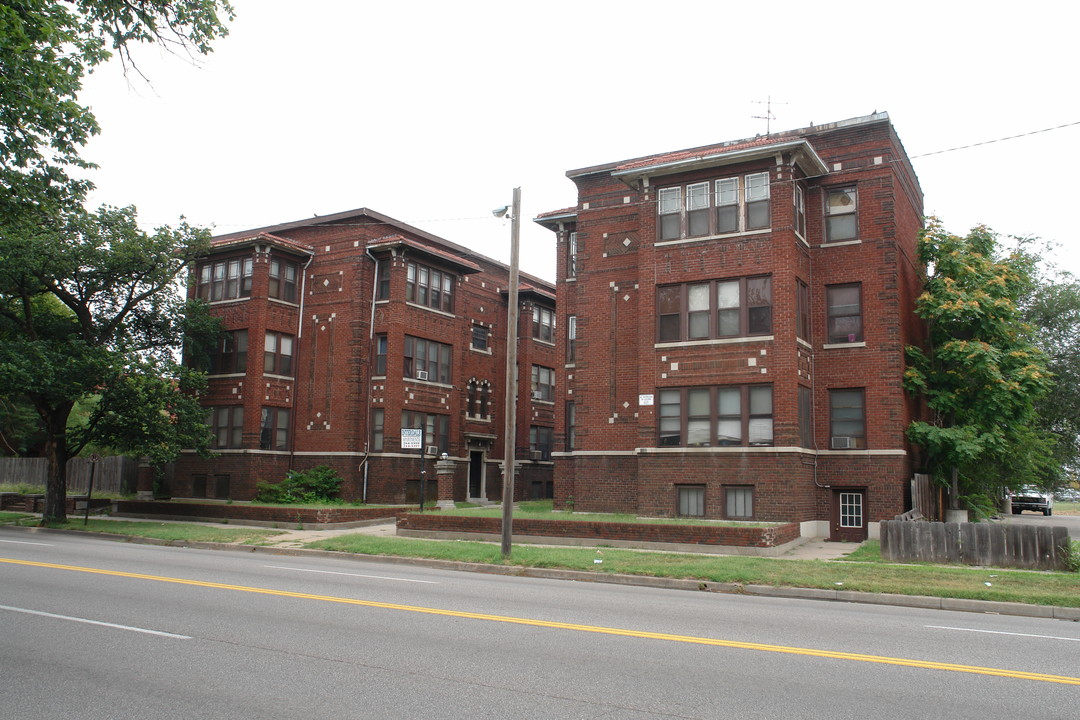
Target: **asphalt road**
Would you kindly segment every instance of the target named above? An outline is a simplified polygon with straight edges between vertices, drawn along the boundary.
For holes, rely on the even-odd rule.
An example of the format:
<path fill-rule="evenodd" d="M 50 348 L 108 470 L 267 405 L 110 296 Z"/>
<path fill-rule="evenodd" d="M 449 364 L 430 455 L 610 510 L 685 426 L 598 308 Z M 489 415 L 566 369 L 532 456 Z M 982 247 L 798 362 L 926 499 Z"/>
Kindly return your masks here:
<path fill-rule="evenodd" d="M 1054 526 L 1063 526 L 1067 528 L 1071 539 L 1080 541 L 1080 515 L 1066 515 L 1054 514 L 1047 516 L 1031 512 L 1025 512 L 1018 515 L 1010 514 L 1001 516 L 1001 522 Z"/>
<path fill-rule="evenodd" d="M 1075 718 L 1080 694 L 1080 624 L 1065 621 L 678 591 L 466 573 L 373 561 L 156 547 L 0 527 L 0 717 L 193 718 L 869 718 Z"/>

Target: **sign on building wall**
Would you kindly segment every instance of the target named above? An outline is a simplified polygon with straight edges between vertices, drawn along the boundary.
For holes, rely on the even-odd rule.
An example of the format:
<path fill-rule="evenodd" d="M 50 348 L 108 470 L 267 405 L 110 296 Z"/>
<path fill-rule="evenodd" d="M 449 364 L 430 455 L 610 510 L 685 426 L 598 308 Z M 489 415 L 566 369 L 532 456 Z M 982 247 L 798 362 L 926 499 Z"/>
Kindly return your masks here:
<path fill-rule="evenodd" d="M 401 431 L 401 449 L 422 449 L 423 430 L 419 428 L 413 429 L 404 427 Z"/>
<path fill-rule="evenodd" d="M 654 394 L 639 394 L 638 402 L 639 406 L 650 406 L 654 405 Z"/>

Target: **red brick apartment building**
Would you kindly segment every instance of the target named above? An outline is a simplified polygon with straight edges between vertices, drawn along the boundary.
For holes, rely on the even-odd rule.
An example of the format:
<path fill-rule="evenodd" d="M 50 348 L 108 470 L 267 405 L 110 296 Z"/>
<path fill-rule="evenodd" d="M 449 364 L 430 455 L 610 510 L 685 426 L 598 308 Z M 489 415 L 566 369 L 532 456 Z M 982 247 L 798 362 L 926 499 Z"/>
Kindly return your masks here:
<path fill-rule="evenodd" d="M 178 460 L 172 490 L 175 496 L 249 499 L 258 481 L 281 481 L 288 470 L 331 464 L 344 478 L 342 497 L 378 503 L 417 502 L 422 451 L 401 449 L 401 428 L 423 428 L 429 498 L 436 497 L 435 455 L 447 454 L 456 464 L 454 500 L 501 500 L 509 267 L 451 242 L 365 208 L 214 237 L 209 257 L 197 265 L 190 293 L 207 301 L 227 331 L 212 356 L 206 404 L 219 456 L 205 461 L 189 453 Z M 522 273 L 520 286 L 519 397 L 517 432 L 518 498 L 551 496 L 556 364 L 554 286 Z"/>
<path fill-rule="evenodd" d="M 922 192 L 904 149 L 885 112 L 834 123 L 568 171 L 579 192 L 577 207 L 543 214 L 535 221 L 557 233 L 559 318 L 555 476 L 556 505 L 576 510 L 802 523 L 803 535 L 859 540 L 877 532 L 877 523 L 904 511 L 914 458 L 903 432 L 920 407 L 903 389 L 904 345 L 921 343 L 925 330 L 912 311 L 921 285 L 915 242 L 922 223 Z"/>

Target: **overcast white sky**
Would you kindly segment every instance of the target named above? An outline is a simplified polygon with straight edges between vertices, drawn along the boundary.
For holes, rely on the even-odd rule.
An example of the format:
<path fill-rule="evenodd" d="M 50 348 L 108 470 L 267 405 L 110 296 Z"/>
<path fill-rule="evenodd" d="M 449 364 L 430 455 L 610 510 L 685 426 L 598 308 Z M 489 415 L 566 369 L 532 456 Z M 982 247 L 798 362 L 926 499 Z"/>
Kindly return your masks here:
<path fill-rule="evenodd" d="M 926 208 L 958 233 L 981 222 L 1004 234 L 1036 235 L 1059 243 L 1058 264 L 1080 274 L 1080 249 L 1074 241 L 1074 151 L 1080 143 L 1080 95 L 1075 90 L 1078 10 L 1065 2 L 933 2 L 830 4 L 777 1 L 752 5 L 721 0 L 670 3 L 599 0 L 527 2 L 374 2 L 238 0 L 230 34 L 199 67 L 154 49 L 137 56 L 152 85 L 125 79 L 115 63 L 90 76 L 82 94 L 104 129 L 83 154 L 100 165 L 93 204 L 136 205 L 146 226 L 175 223 L 180 216 L 225 233 L 367 207 L 508 263 L 509 224 L 492 218 L 490 209 L 510 203 L 513 186 L 523 187 L 522 270 L 554 280 L 554 235 L 530 222 L 538 213 L 575 204 L 575 187 L 564 175 L 570 169 L 765 133 L 765 99 L 773 98 L 773 132 L 888 110 L 921 180 Z M 929 153 L 1017 135 L 1026 136 L 939 154 Z"/>

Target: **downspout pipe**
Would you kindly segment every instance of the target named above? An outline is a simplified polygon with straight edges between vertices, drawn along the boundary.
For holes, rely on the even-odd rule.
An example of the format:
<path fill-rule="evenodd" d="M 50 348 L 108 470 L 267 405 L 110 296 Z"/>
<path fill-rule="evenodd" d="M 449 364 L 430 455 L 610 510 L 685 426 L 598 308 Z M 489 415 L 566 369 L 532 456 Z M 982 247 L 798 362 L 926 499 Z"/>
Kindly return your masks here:
<path fill-rule="evenodd" d="M 369 397 L 365 401 L 365 419 L 364 458 L 361 465 L 363 474 L 362 503 L 367 504 L 370 442 L 371 428 L 371 401 Z M 372 254 L 369 247 L 365 247 L 365 255 L 373 262 L 373 279 L 370 305 L 371 309 L 369 321 L 369 348 L 374 338 L 374 320 L 379 280 L 379 267 L 377 259 Z M 370 392 L 370 378 L 367 383 L 366 392 Z"/>
<path fill-rule="evenodd" d="M 306 293 L 306 272 L 315 257 L 313 252 L 308 258 L 301 270 L 300 297 L 297 326 L 296 339 L 293 362 L 294 372 L 299 368 L 299 353 L 301 342 L 303 326 L 304 304 Z M 292 419 L 293 426 L 290 430 L 289 437 L 289 470 L 294 470 L 296 427 L 295 429 L 296 418 L 294 412 Z M 295 400 L 295 391 L 293 395 Z"/>

